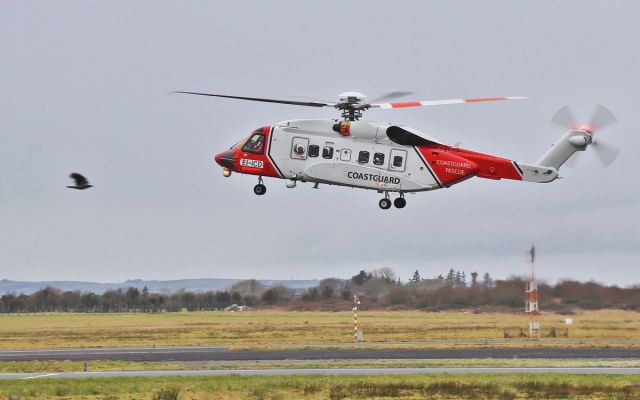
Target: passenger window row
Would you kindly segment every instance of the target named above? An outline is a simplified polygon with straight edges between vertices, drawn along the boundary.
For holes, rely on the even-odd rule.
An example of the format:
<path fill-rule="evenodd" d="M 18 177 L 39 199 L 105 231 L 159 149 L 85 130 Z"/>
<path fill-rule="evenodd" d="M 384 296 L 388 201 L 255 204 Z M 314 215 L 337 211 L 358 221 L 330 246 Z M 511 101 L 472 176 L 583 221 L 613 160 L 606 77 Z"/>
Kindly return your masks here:
<path fill-rule="evenodd" d="M 334 150 L 332 146 L 324 146 L 322 150 L 322 157 L 326 159 L 331 159 L 333 158 Z M 311 157 L 318 157 L 320 153 L 320 147 L 317 145 L 310 145 L 308 151 L 308 156 Z"/>
<path fill-rule="evenodd" d="M 370 157 L 370 153 L 367 151 L 359 151 L 357 162 L 361 164 L 365 164 L 369 162 Z M 382 153 L 375 152 L 373 156 L 373 164 L 379 166 L 384 165 L 385 155 Z M 332 146 L 324 146 L 322 150 L 322 157 L 326 159 L 332 159 L 334 154 L 334 150 Z M 317 145 L 310 145 L 308 151 L 308 157 L 318 157 L 320 153 L 320 147 Z M 398 167 L 402 165 L 402 156 L 396 156 L 393 160 L 393 165 Z"/>
<path fill-rule="evenodd" d="M 382 153 L 375 152 L 373 156 L 373 164 L 379 166 L 384 165 L 385 155 Z M 365 164 L 369 162 L 370 154 L 368 151 L 360 151 L 358 157 L 358 163 Z"/>

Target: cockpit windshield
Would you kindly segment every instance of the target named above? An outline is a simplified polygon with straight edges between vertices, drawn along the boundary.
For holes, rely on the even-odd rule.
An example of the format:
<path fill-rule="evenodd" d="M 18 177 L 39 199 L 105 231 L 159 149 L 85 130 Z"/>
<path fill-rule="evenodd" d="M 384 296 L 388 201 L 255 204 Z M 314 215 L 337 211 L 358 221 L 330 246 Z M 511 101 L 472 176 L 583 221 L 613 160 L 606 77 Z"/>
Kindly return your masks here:
<path fill-rule="evenodd" d="M 264 148 L 265 136 L 262 132 L 262 128 L 260 128 L 255 130 L 249 138 L 244 144 L 241 151 L 253 153 L 260 154 L 264 153 Z"/>

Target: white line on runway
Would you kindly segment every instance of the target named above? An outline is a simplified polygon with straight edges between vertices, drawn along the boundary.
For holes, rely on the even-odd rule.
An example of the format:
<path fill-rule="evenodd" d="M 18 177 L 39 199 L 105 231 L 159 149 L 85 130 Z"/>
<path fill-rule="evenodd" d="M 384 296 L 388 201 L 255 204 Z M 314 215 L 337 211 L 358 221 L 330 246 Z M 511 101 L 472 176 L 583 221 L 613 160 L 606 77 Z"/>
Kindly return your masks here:
<path fill-rule="evenodd" d="M 59 373 L 46 373 L 48 374 L 43 374 L 34 376 L 30 376 L 19 378 L 20 379 L 25 380 L 30 379 L 34 379 L 48 377 L 59 375 Z"/>

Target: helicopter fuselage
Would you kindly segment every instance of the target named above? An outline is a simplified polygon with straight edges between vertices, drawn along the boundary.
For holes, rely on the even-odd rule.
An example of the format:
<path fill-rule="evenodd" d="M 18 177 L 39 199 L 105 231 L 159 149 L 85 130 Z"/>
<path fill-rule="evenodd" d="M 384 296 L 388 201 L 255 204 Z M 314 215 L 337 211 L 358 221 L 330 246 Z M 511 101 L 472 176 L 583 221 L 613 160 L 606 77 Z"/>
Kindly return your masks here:
<path fill-rule="evenodd" d="M 228 150 L 216 155 L 215 159 L 225 170 L 225 177 L 232 172 L 285 179 L 295 182 L 310 182 L 376 190 L 380 192 L 396 192 L 402 193 L 434 190 L 451 186 L 474 176 L 491 179 L 506 179 L 548 182 L 557 178 L 557 169 L 540 166 L 533 166 L 506 159 L 446 145 L 412 128 L 368 121 L 306 120 L 291 120 L 257 129 L 247 138 Z"/>

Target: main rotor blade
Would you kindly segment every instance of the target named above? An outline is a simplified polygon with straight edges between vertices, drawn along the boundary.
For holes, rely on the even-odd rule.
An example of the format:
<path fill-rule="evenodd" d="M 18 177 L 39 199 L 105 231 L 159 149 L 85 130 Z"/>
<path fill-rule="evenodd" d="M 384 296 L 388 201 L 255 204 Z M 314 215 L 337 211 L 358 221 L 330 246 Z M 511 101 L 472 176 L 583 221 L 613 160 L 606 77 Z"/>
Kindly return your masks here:
<path fill-rule="evenodd" d="M 599 140 L 595 140 L 592 145 L 595 153 L 601 163 L 603 167 L 607 167 L 616 160 L 619 154 L 620 150 L 614 146 L 604 143 Z"/>
<path fill-rule="evenodd" d="M 289 97 L 297 99 L 315 102 L 330 104 L 334 104 L 332 101 L 322 98 L 316 96 L 301 94 L 294 94 L 287 96 Z"/>
<path fill-rule="evenodd" d="M 596 105 L 593 110 L 590 123 L 594 131 L 600 130 L 604 128 L 617 122 L 616 118 L 611 111 L 600 105 Z"/>
<path fill-rule="evenodd" d="M 413 94 L 413 92 L 401 91 L 389 91 L 391 92 L 386 92 L 382 94 L 378 97 L 370 101 L 372 103 L 379 103 L 385 101 L 385 102 L 391 100 L 409 95 Z"/>
<path fill-rule="evenodd" d="M 196 92 L 178 91 L 174 91 L 174 93 L 197 95 L 215 97 L 235 99 L 262 102 L 293 105 L 315 107 L 332 107 L 335 105 L 331 103 L 309 102 L 286 100 L 277 99 L 261 98 L 252 97 L 236 96 Z"/>
<path fill-rule="evenodd" d="M 385 103 L 371 104 L 370 106 L 373 108 L 390 109 L 411 107 L 432 106 L 456 104 L 497 101 L 516 100 L 529 99 L 525 97 L 492 97 L 490 98 L 476 98 L 458 99 L 442 100 L 420 101 L 415 101 L 391 103 Z"/>

